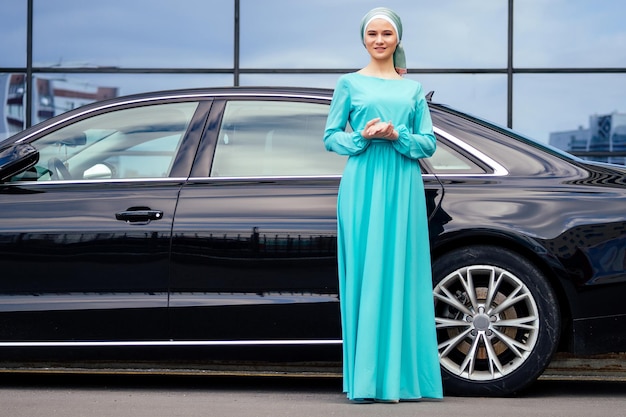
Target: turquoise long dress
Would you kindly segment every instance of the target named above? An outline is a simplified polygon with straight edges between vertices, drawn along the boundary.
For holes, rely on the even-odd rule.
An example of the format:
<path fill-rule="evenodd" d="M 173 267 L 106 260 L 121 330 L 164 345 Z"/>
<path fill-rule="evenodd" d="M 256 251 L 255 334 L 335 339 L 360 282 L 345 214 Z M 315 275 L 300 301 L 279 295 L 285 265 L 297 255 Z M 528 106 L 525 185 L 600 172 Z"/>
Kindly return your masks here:
<path fill-rule="evenodd" d="M 407 79 L 383 79 L 352 73 L 344 75 L 338 80 L 327 121 L 324 142 L 327 149 L 349 157 L 341 181 L 338 200 L 338 259 L 343 341 L 343 355 L 344 389 L 349 399 L 412 400 L 423 398 L 441 398 L 443 394 L 436 339 L 427 217 L 423 182 L 417 159 L 431 156 L 437 148 L 431 120 L 420 82 Z M 377 117 L 392 122 L 399 133 L 399 140 L 364 139 L 360 133 L 368 121 Z M 354 132 L 344 131 L 348 121 Z"/>

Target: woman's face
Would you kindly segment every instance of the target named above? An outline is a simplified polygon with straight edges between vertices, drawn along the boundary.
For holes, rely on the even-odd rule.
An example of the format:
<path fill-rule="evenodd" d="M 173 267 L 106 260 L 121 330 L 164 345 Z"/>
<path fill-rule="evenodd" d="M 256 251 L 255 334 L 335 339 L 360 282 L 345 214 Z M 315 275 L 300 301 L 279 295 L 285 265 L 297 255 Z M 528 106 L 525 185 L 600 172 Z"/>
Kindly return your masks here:
<path fill-rule="evenodd" d="M 392 24 L 384 19 L 373 19 L 368 25 L 365 31 L 364 42 L 367 50 L 373 59 L 385 60 L 392 57 L 398 43 L 397 35 Z"/>

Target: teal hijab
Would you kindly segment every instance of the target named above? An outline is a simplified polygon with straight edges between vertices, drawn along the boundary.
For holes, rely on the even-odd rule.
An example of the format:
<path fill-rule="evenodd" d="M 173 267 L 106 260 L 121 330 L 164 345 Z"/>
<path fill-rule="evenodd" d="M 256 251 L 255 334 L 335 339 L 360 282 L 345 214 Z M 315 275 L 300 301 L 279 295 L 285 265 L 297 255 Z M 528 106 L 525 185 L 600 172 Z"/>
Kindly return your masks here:
<path fill-rule="evenodd" d="M 397 72 L 402 75 L 407 73 L 405 52 L 401 44 L 402 34 L 402 25 L 400 17 L 393 10 L 383 7 L 371 9 L 364 17 L 361 22 L 361 37 L 364 44 L 365 42 L 365 31 L 370 22 L 375 19 L 380 18 L 385 20 L 392 24 L 398 36 L 398 43 L 395 51 L 393 57 L 394 66 Z"/>

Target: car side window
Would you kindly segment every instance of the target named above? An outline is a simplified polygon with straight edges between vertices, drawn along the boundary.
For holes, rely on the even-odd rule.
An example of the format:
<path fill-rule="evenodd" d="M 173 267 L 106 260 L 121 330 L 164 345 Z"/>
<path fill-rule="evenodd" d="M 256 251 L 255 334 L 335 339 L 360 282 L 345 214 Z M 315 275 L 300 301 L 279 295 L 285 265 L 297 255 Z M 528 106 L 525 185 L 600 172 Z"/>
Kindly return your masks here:
<path fill-rule="evenodd" d="M 214 177 L 300 176 L 341 175 L 347 158 L 325 150 L 323 140 L 325 127 L 329 106 L 324 104 L 300 102 L 266 101 L 230 101 L 226 106 L 210 175 Z"/>
<path fill-rule="evenodd" d="M 33 168 L 15 177 L 12 181 L 27 180 L 43 181 L 56 180 L 125 179 L 138 178 L 162 178 L 168 176 L 183 137 L 197 107 L 198 102 L 163 104 L 117 110 L 91 117 L 59 129 L 52 133 L 36 140 L 32 144 L 40 153 L 39 161 Z"/>
<path fill-rule="evenodd" d="M 487 171 L 461 152 L 448 145 L 446 141 L 441 139 L 438 135 L 437 140 L 437 148 L 434 154 L 429 158 L 423 160 L 424 165 L 426 166 L 429 173 L 442 174 L 485 174 Z"/>

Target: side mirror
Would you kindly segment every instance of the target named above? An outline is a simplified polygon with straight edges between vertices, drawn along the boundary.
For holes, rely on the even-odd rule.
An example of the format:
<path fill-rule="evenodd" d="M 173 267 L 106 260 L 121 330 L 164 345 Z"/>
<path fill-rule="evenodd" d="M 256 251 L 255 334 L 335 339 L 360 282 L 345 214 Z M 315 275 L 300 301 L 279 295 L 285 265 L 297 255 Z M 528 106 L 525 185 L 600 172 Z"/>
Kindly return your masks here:
<path fill-rule="evenodd" d="M 35 148 L 29 144 L 13 144 L 0 149 L 0 181 L 3 182 L 17 174 L 35 165 L 39 159 L 39 153 L 36 148 Z"/>

